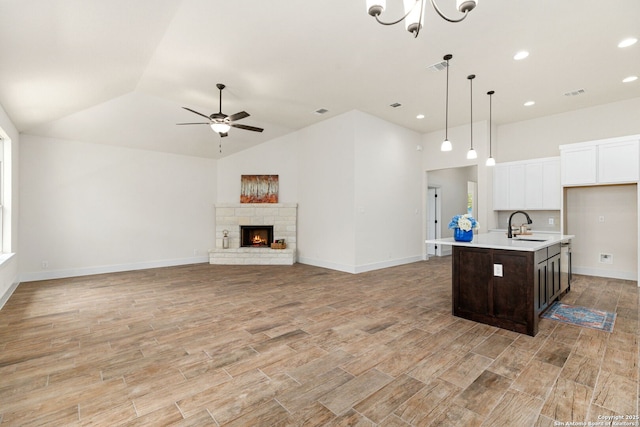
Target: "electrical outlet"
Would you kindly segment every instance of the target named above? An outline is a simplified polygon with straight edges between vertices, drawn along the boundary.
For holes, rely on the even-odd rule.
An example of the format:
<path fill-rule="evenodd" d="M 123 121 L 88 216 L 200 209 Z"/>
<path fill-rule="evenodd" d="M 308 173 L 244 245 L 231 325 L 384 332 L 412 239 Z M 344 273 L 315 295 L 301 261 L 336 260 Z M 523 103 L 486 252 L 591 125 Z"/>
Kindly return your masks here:
<path fill-rule="evenodd" d="M 50 266 L 49 265 L 48 261 L 44 261 L 44 259 L 41 263 L 41 267 L 42 269 L 46 269 Z"/>
<path fill-rule="evenodd" d="M 600 258 L 599 261 L 601 263 L 609 264 L 613 264 L 613 255 L 611 254 L 604 253 L 600 253 L 599 258 Z"/>
<path fill-rule="evenodd" d="M 501 264 L 494 264 L 494 276 L 499 277 L 503 277 L 503 265 Z"/>
<path fill-rule="evenodd" d="M 549 217 L 548 220 L 548 225 L 554 225 L 555 222 L 553 217 Z"/>
<path fill-rule="evenodd" d="M 605 217 L 603 216 L 599 216 L 598 220 L 600 223 L 604 223 L 605 221 Z"/>

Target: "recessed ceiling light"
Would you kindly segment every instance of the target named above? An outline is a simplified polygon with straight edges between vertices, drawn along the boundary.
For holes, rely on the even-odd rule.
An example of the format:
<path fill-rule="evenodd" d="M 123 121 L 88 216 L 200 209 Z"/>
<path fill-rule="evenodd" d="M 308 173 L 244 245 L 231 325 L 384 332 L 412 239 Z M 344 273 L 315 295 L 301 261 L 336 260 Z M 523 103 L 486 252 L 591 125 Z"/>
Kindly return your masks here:
<path fill-rule="evenodd" d="M 415 117 L 418 119 L 423 119 L 425 118 L 424 114 L 419 114 Z"/>
<path fill-rule="evenodd" d="M 623 83 L 627 83 L 635 81 L 638 79 L 638 76 L 628 76 L 622 80 Z"/>
<path fill-rule="evenodd" d="M 623 40 L 618 44 L 618 47 L 621 48 L 628 47 L 634 44 L 639 40 L 636 38 L 631 37 Z"/>
<path fill-rule="evenodd" d="M 533 106 L 535 103 L 535 101 L 528 101 L 524 103 L 524 106 Z"/>
<path fill-rule="evenodd" d="M 529 56 L 529 52 L 527 51 L 519 51 L 513 56 L 514 60 L 521 60 L 526 58 Z"/>

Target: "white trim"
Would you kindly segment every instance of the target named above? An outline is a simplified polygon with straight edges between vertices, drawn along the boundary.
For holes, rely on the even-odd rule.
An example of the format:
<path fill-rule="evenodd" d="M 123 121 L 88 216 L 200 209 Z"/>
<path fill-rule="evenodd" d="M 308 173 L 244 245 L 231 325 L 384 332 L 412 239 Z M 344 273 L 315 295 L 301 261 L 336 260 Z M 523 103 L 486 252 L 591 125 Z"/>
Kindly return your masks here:
<path fill-rule="evenodd" d="M 0 310 L 2 309 L 13 293 L 17 288 L 19 286 L 20 282 L 14 282 L 9 288 L 5 293 L 5 294 L 0 297 Z"/>
<path fill-rule="evenodd" d="M 577 274 L 600 277 L 617 279 L 626 280 L 637 281 L 637 275 L 635 272 L 623 271 L 605 270 L 601 269 L 580 267 L 572 266 L 572 273 Z"/>
<path fill-rule="evenodd" d="M 20 282 L 47 280 L 74 277 L 90 275 L 140 270 L 203 263 L 209 263 L 208 255 L 202 256 L 169 260 L 153 261 L 128 264 L 88 267 L 84 268 L 60 270 L 24 273 L 20 275 Z"/>
<path fill-rule="evenodd" d="M 416 256 L 381 262 L 357 266 L 351 266 L 307 258 L 299 258 L 298 263 L 309 265 L 350 273 L 357 274 L 382 269 L 417 262 L 424 261 L 423 255 L 416 255 Z"/>

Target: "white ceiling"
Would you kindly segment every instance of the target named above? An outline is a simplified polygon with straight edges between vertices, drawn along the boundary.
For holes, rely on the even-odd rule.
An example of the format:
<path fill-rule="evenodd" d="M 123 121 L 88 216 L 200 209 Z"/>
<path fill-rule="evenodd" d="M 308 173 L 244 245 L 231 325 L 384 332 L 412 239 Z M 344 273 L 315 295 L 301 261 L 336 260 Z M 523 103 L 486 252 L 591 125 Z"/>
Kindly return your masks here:
<path fill-rule="evenodd" d="M 18 129 L 23 133 L 214 158 L 219 158 L 345 112 L 357 109 L 422 133 L 444 129 L 444 98 L 446 73 L 426 69 L 448 53 L 453 54 L 450 70 L 450 127 L 468 123 L 470 114 L 468 74 L 474 74 L 474 120 L 488 119 L 488 90 L 493 90 L 493 120 L 499 125 L 640 96 L 640 81 L 623 84 L 620 80 L 629 75 L 640 75 L 640 43 L 624 49 L 616 47 L 621 39 L 632 36 L 640 39 L 640 0 L 481 0 L 465 21 L 455 24 L 444 22 L 428 5 L 425 27 L 416 40 L 400 25 L 385 27 L 366 14 L 365 0 L 292 1 L 288 0 L 0 0 L 0 103 Z M 180 108 L 185 106 L 207 114 L 218 112 L 218 82 L 228 85 L 223 94 L 223 112 L 230 114 L 246 109 L 251 115 L 240 123 L 265 128 L 263 134 L 234 129 L 222 141 L 222 155 L 219 151 L 220 138 L 207 126 L 175 126 L 180 122 L 200 121 L 199 117 Z M 391 0 L 383 19 L 400 16 L 400 0 Z M 455 16 L 455 0 L 438 0 L 442 9 Z M 524 48 L 531 53 L 527 60 L 513 61 L 513 55 Z M 569 97 L 563 93 L 584 88 L 584 95 Z M 313 114 L 318 107 L 330 110 L 324 115 Z M 531 108 L 522 106 L 527 99 L 537 102 Z M 388 106 L 395 102 L 403 104 L 398 109 Z M 415 118 L 420 112 L 426 116 L 422 121 Z"/>

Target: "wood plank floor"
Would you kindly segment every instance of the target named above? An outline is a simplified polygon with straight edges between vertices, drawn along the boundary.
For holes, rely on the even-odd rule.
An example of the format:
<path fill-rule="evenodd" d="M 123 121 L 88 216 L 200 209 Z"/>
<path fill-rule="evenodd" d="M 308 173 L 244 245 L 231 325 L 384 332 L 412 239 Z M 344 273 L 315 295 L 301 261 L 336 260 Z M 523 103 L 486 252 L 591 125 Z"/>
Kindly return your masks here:
<path fill-rule="evenodd" d="M 0 312 L 0 424 L 19 426 L 51 425 L 300 426 L 326 425 L 345 426 L 553 426 L 555 421 L 597 422 L 608 416 L 638 415 L 638 290 L 636 282 L 577 276 L 566 302 L 618 312 L 613 334 L 542 320 L 538 336 L 533 338 L 451 316 L 450 257 L 354 275 L 308 266 L 230 266 L 194 265 L 21 284 Z"/>

